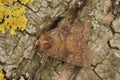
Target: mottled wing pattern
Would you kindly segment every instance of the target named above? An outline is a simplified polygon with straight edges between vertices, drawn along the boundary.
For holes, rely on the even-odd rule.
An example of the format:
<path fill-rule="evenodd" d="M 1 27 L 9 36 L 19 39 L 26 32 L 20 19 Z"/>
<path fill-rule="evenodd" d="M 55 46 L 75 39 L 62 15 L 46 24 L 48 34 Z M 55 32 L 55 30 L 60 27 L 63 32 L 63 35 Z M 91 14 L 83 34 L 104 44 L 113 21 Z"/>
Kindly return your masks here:
<path fill-rule="evenodd" d="M 88 42 L 90 38 L 91 32 L 91 27 L 89 23 L 81 23 L 79 24 L 75 24 L 71 26 L 65 27 L 60 27 L 52 30 L 48 32 L 41 36 L 37 42 L 37 45 L 40 50 L 41 51 L 48 56 L 50 56 L 57 59 L 64 61 L 73 65 L 80 66 L 89 66 L 90 64 L 91 59 L 90 54 L 90 52 L 88 46 Z"/>

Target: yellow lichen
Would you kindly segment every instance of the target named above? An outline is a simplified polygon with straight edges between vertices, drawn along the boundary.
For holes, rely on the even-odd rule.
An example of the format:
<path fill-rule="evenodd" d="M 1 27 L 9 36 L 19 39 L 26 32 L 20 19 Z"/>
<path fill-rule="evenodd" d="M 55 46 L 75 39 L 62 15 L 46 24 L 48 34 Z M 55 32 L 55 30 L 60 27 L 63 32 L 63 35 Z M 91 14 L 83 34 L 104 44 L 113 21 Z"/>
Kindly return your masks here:
<path fill-rule="evenodd" d="M 19 1 L 23 4 L 32 3 L 34 1 L 32 0 L 21 0 Z"/>
<path fill-rule="evenodd" d="M 2 15 L 4 15 L 1 11 L 0 13 L 0 21 L 1 23 L 4 16 Z"/>
<path fill-rule="evenodd" d="M 11 34 L 14 34 L 12 35 L 16 34 L 16 31 L 19 30 L 24 31 L 26 27 L 27 23 L 27 20 L 25 16 L 25 8 L 27 7 L 23 6 L 25 5 L 28 3 L 30 3 L 34 0 L 19 0 L 20 2 L 18 5 L 18 1 L 16 0 L 0 0 L 0 29 L 1 33 L 5 33 L 5 30 L 9 29 Z M 22 3 L 21 5 L 20 3 Z M 23 5 L 22 4 L 25 4 Z"/>
<path fill-rule="evenodd" d="M 0 3 L 2 3 L 2 0 L 0 0 Z"/>
<path fill-rule="evenodd" d="M 4 75 L 1 71 L 0 74 L 0 80 L 5 80 Z"/>

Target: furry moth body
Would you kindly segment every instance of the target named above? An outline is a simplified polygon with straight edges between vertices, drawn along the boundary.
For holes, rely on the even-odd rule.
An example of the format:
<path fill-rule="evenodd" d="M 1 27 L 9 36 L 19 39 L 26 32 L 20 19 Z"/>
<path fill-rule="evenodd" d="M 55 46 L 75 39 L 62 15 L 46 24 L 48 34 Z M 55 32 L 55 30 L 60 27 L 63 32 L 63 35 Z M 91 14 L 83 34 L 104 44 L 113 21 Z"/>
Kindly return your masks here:
<path fill-rule="evenodd" d="M 88 48 L 88 42 L 90 37 L 91 31 L 91 27 L 89 23 L 82 23 L 78 24 L 75 24 L 71 26 L 65 27 L 60 27 L 49 31 L 43 35 L 37 40 L 36 45 L 40 51 L 41 51 L 46 55 L 57 59 L 76 66 L 81 66 L 85 67 L 90 65 L 91 58 L 90 56 L 90 52 Z"/>

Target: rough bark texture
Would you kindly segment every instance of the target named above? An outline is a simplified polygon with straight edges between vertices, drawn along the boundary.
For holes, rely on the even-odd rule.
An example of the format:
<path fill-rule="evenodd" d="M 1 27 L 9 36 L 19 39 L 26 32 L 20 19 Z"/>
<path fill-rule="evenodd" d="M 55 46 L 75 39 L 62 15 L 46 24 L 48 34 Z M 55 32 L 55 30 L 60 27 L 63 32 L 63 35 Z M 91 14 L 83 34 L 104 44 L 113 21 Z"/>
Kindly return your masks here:
<path fill-rule="evenodd" d="M 80 69 L 80 67 L 78 67 L 65 63 L 64 67 L 63 68 L 63 69 L 59 75 L 56 79 L 57 80 L 75 80 L 78 73 Z"/>
<path fill-rule="evenodd" d="M 31 6 L 30 4 L 26 5 L 27 9 L 26 11 L 27 11 L 26 15 L 29 21 L 27 27 L 26 31 L 22 32 L 18 32 L 17 36 L 13 36 L 9 34 L 2 35 L 1 33 L 0 38 L 0 71 L 3 71 L 7 78 L 10 79 L 16 79 L 18 80 L 24 78 L 30 79 L 32 80 L 37 69 L 41 66 L 44 61 L 43 59 L 42 61 L 42 56 L 37 54 L 38 53 L 35 48 L 35 41 L 37 40 L 38 36 L 45 32 L 49 31 L 49 30 L 54 28 L 57 26 L 63 26 L 72 24 L 72 23 L 81 21 L 84 22 L 88 22 L 92 23 L 93 28 L 93 32 L 89 43 L 89 47 L 91 51 L 92 57 L 92 65 L 89 67 L 80 69 L 79 73 L 76 79 L 77 80 L 120 80 L 120 49 L 120 1 L 118 0 L 34 0 L 33 4 Z M 62 68 L 62 62 L 51 58 L 50 57 L 44 67 L 40 73 L 38 77 L 38 80 L 55 80 L 59 72 Z"/>

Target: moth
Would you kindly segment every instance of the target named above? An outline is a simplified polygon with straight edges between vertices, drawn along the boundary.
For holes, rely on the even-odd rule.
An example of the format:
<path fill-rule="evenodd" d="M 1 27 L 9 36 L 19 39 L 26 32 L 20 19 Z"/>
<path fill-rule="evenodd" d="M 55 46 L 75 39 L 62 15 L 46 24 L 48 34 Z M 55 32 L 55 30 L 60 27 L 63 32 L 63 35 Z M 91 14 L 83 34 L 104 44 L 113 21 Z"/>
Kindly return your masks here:
<path fill-rule="evenodd" d="M 91 25 L 89 23 L 85 23 L 81 22 L 83 23 L 79 23 L 69 26 L 63 27 L 59 27 L 51 30 L 47 32 L 41 36 L 39 38 L 36 42 L 36 45 L 39 50 L 39 51 L 43 52 L 46 56 L 49 56 L 65 62 L 75 66 L 81 66 L 85 67 L 90 65 L 91 59 L 90 51 L 88 47 L 88 43 L 90 38 L 91 32 Z"/>

